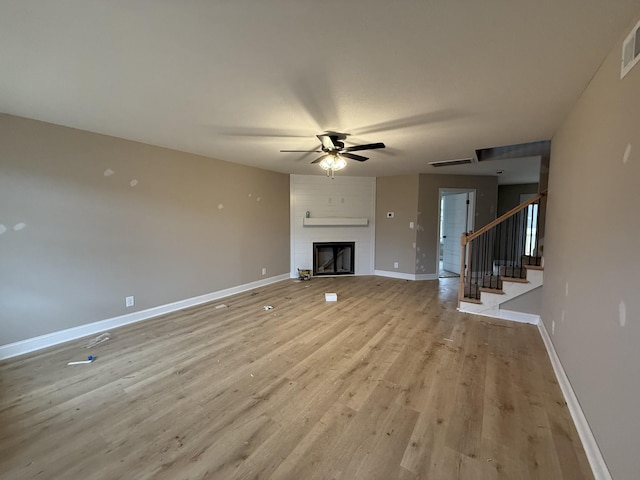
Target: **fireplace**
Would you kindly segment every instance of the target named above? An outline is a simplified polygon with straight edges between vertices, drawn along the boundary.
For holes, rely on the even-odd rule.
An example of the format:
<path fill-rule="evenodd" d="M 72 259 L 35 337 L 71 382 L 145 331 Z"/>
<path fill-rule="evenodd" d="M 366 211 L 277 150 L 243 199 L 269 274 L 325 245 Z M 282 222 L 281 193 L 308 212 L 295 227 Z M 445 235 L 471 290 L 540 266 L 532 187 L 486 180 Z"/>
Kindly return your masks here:
<path fill-rule="evenodd" d="M 355 242 L 313 242 L 313 276 L 332 275 L 338 275 L 355 274 L 354 267 Z"/>

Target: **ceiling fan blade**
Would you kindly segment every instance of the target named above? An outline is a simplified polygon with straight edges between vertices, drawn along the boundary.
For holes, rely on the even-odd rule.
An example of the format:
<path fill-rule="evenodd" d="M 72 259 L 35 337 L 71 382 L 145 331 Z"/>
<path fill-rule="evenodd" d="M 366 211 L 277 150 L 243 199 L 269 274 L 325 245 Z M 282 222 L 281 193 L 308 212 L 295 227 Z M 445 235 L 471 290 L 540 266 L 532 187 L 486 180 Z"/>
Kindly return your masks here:
<path fill-rule="evenodd" d="M 380 142 L 378 143 L 369 144 L 363 145 L 359 145 L 348 147 L 343 149 L 342 152 L 348 152 L 365 150 L 385 148 L 385 144 Z"/>
<path fill-rule="evenodd" d="M 321 161 L 331 155 L 327 154 L 325 154 L 315 160 L 311 162 L 311 164 L 315 164 L 321 162 Z"/>
<path fill-rule="evenodd" d="M 320 153 L 323 151 L 321 150 L 280 150 L 280 152 L 287 153 Z"/>
<path fill-rule="evenodd" d="M 346 152 L 342 152 L 338 155 L 354 160 L 356 160 L 362 162 L 368 160 L 368 157 L 366 157 Z"/>

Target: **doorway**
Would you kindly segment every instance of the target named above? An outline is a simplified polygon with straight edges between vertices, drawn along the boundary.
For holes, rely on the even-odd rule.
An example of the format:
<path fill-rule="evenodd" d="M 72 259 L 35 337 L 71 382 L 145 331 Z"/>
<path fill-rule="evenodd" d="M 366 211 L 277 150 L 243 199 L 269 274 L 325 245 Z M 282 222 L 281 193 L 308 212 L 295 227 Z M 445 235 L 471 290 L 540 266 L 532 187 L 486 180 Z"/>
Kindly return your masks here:
<path fill-rule="evenodd" d="M 460 238 L 463 233 L 473 230 L 475 214 L 475 189 L 453 189 L 441 188 L 439 199 L 439 245 L 438 252 L 439 278 L 458 277 L 461 263 L 461 253 Z"/>

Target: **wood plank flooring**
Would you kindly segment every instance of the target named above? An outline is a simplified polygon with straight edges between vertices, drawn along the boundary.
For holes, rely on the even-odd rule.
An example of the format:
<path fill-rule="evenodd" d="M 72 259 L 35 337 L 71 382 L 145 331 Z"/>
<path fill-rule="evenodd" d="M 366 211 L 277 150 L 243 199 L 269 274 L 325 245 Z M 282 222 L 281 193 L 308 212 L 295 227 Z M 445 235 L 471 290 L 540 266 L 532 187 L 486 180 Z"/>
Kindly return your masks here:
<path fill-rule="evenodd" d="M 5 479 L 398 479 L 591 479 L 590 469 L 536 327 L 459 313 L 455 309 L 457 278 L 417 283 L 378 277 L 342 277 L 298 282 L 291 280 L 111 331 L 111 339 L 87 351 L 84 339 L 0 363 L 0 478 Z M 98 358 L 90 365 L 67 366 L 68 361 L 83 359 L 89 353 Z M 338 292 L 338 303 L 325 303 L 323 292 Z"/>

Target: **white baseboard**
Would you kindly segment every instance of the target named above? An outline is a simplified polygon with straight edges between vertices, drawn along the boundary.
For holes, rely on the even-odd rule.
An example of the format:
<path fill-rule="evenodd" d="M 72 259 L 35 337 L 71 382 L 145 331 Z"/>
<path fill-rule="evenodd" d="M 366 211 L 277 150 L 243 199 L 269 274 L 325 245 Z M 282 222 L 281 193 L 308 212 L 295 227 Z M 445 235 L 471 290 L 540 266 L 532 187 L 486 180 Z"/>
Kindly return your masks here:
<path fill-rule="evenodd" d="M 457 310 L 463 313 L 475 315 L 479 315 L 484 317 L 528 324 L 537 325 L 540 321 L 540 316 L 521 312 L 499 309 L 499 308 L 490 306 L 483 310 L 483 304 L 477 304 L 470 302 L 461 301 L 460 306 Z"/>
<path fill-rule="evenodd" d="M 410 274 L 398 272 L 389 271 L 375 270 L 374 275 L 392 278 L 394 278 L 414 281 L 431 280 L 437 280 L 439 275 L 435 274 Z"/>
<path fill-rule="evenodd" d="M 498 309 L 498 318 L 517 322 L 530 324 L 537 325 L 540 323 L 540 317 L 539 315 L 521 312 L 503 309 Z"/>
<path fill-rule="evenodd" d="M 588 460 L 592 470 L 595 480 L 612 480 L 612 478 L 595 438 L 568 378 L 557 354 L 554 346 L 543 322 L 539 320 L 538 327 L 550 359 L 559 384 L 580 438 Z"/>
<path fill-rule="evenodd" d="M 17 356 L 90 335 L 102 332 L 129 324 L 153 318 L 161 315 L 197 305 L 213 301 L 249 290 L 289 279 L 289 273 L 260 280 L 199 296 L 148 309 L 58 331 L 16 342 L 0 346 L 0 360 Z"/>
<path fill-rule="evenodd" d="M 440 275 L 436 274 L 416 274 L 415 276 L 415 280 L 417 281 L 434 280 L 438 280 Z"/>

